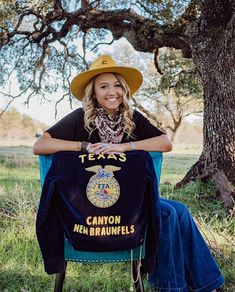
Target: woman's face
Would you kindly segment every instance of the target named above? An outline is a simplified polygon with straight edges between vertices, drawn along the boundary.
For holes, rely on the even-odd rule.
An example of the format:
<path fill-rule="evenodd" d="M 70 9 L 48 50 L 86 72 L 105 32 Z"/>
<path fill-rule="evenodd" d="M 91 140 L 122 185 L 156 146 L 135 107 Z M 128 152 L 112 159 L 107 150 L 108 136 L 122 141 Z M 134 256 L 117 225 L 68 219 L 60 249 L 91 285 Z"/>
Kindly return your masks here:
<path fill-rule="evenodd" d="M 94 87 L 95 97 L 97 100 L 100 106 L 110 113 L 113 113 L 118 110 L 118 109 L 120 105 L 123 101 L 123 89 L 120 83 L 114 75 L 115 74 L 109 73 L 103 73 L 99 75 L 98 75 L 96 79 L 95 80 Z"/>

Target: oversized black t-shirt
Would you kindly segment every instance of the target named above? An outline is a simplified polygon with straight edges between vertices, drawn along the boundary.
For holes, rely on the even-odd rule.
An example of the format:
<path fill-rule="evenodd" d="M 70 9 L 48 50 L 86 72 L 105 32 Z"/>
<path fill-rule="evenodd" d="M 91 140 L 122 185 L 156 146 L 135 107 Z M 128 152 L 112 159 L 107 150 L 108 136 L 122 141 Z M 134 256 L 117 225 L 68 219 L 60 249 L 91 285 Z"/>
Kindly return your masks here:
<path fill-rule="evenodd" d="M 98 129 L 96 129 L 92 132 L 90 136 L 84 126 L 84 112 L 82 108 L 78 108 L 71 113 L 66 116 L 61 120 L 53 126 L 46 131 L 54 138 L 73 141 L 87 141 L 93 143 L 100 142 L 100 138 L 98 133 Z M 147 118 L 146 118 L 138 111 L 134 110 L 133 119 L 136 126 L 135 130 L 133 132 L 133 137 L 128 137 L 125 133 L 123 137 L 122 142 L 134 141 L 138 141 L 150 138 L 164 134 L 161 130 L 152 125 Z"/>

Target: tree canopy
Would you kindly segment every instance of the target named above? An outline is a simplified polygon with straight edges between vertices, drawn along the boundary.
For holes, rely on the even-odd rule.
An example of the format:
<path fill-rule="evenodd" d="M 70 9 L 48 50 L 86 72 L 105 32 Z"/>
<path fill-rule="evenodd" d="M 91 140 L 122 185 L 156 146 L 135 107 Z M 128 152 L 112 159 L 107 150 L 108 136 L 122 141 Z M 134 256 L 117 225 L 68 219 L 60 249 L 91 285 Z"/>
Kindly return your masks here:
<path fill-rule="evenodd" d="M 70 79 L 72 75 L 88 66 L 86 56 L 88 50 L 96 52 L 99 44 L 105 42 L 108 31 L 112 32 L 113 39 L 110 43 L 125 36 L 137 51 L 156 53 L 157 47 L 170 46 L 182 49 L 186 55 L 190 55 L 188 45 L 183 45 L 183 39 L 170 36 L 170 31 L 174 31 L 174 27 L 179 23 L 183 23 L 184 14 L 182 10 L 188 15 L 192 15 L 192 8 L 197 4 L 191 4 L 187 8 L 188 1 L 178 1 L 32 1 L 3 1 L 0 10 L 0 30 L 1 62 L 0 85 L 10 86 L 10 81 L 15 78 L 19 81 L 19 94 L 28 96 L 27 103 L 33 95 L 40 95 L 45 99 L 47 94 L 63 87 L 65 94 L 59 98 L 68 97 L 71 103 L 71 97 L 68 89 Z M 5 95 L 9 94 L 10 99 L 19 95 L 4 91 Z M 163 39 L 167 40 L 166 44 Z M 166 33 L 162 33 L 165 29 Z"/>

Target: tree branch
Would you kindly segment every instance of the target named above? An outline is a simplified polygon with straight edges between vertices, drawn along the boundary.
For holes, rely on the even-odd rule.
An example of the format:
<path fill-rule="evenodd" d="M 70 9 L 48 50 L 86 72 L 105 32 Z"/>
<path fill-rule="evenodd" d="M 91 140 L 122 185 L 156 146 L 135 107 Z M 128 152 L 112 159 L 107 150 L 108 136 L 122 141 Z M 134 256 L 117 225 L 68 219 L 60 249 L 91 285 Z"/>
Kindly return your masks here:
<path fill-rule="evenodd" d="M 7 74 L 5 79 L 4 80 L 5 83 L 8 79 L 9 81 L 12 74 L 16 69 L 16 68 L 18 65 L 21 59 L 22 55 L 24 55 L 26 49 L 29 44 L 29 42 L 28 42 L 22 47 L 21 52 L 22 50 L 22 54 L 20 54 L 13 67 L 9 72 L 9 74 Z M 23 39 L 22 37 L 21 41 Z"/>
<path fill-rule="evenodd" d="M 147 52 L 153 52 L 156 48 L 165 47 L 163 46 L 173 47 L 177 49 L 181 49 L 185 57 L 191 57 L 191 50 L 186 40 L 181 36 L 175 35 L 170 33 L 169 30 L 164 31 L 163 27 L 159 26 L 154 22 L 139 15 L 130 9 L 122 9 L 124 10 L 106 11 L 91 11 L 86 13 L 86 18 L 79 24 L 82 30 L 90 28 L 104 28 L 109 30 L 112 32 L 115 39 L 118 39 L 122 37 L 126 37 L 136 50 Z"/>
<path fill-rule="evenodd" d="M 17 34 L 26 35 L 32 42 L 39 43 L 43 40 L 47 43 L 50 43 L 60 39 L 66 36 L 73 25 L 79 26 L 81 31 L 87 32 L 86 31 L 91 28 L 102 28 L 110 30 L 116 40 L 122 37 L 126 37 L 136 50 L 147 52 L 152 52 L 158 48 L 166 46 L 182 50 L 184 57 L 191 57 L 191 49 L 188 43 L 188 40 L 181 35 L 180 36 L 158 25 L 154 21 L 145 18 L 139 15 L 134 11 L 130 9 L 122 9 L 111 11 L 105 11 L 99 10 L 89 7 L 79 9 L 75 12 L 67 12 L 62 9 L 61 6 L 55 7 L 53 12 L 48 14 L 44 20 L 42 19 L 43 30 L 25 31 L 19 31 L 17 26 L 14 31 L 6 33 L 4 44 L 9 41 Z M 56 31 L 51 25 L 55 20 L 66 20 L 60 31 Z M 33 11 L 28 11 L 26 15 L 35 14 Z M 17 24 L 19 24 L 23 16 L 21 16 Z"/>
<path fill-rule="evenodd" d="M 154 60 L 155 68 L 156 68 L 158 73 L 161 75 L 163 75 L 163 73 L 159 65 L 158 59 L 159 49 L 160 48 L 156 48 L 154 51 Z"/>
<path fill-rule="evenodd" d="M 135 106 L 149 118 L 155 122 L 156 122 L 159 127 L 163 126 L 161 124 L 151 112 L 150 112 L 139 103 L 138 103 L 134 97 L 132 97 L 132 101 L 134 102 L 134 106 Z"/>
<path fill-rule="evenodd" d="M 101 42 L 95 45 L 91 50 L 92 51 L 94 51 L 98 46 L 103 45 L 109 45 L 114 44 L 112 43 L 116 40 L 114 38 L 109 42 Z"/>
<path fill-rule="evenodd" d="M 174 32 L 180 34 L 185 26 L 186 25 L 191 22 L 197 20 L 197 19 L 199 16 L 199 0 L 191 0 L 186 9 L 183 13 L 179 19 L 177 19 L 173 25 L 174 29 Z"/>
<path fill-rule="evenodd" d="M 20 97 L 28 91 L 31 86 L 33 81 L 31 81 L 31 83 L 19 94 L 14 96 L 10 94 L 4 92 L 0 92 L 1 95 L 4 96 L 11 98 L 11 99 L 3 109 L 2 111 L 1 109 L 0 116 L 8 109 L 8 108 L 15 99 Z M 35 93 L 35 90 L 33 90 L 27 97 L 28 99 L 28 96 L 32 96 L 33 93 Z"/>

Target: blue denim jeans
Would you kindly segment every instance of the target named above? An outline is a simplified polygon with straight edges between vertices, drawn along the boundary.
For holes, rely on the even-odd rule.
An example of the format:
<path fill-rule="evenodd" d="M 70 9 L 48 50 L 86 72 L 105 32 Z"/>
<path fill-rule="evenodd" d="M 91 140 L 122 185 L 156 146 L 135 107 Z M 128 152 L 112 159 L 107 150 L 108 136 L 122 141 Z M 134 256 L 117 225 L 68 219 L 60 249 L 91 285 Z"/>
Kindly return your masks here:
<path fill-rule="evenodd" d="M 155 271 L 149 275 L 149 280 L 150 286 L 154 288 L 158 291 L 167 292 L 165 291 L 174 292 L 185 291 L 209 292 L 219 287 L 224 283 L 224 279 L 208 247 L 198 229 L 188 209 L 184 204 L 174 201 L 161 198 L 160 200 L 162 225 L 159 246 L 158 261 Z"/>

